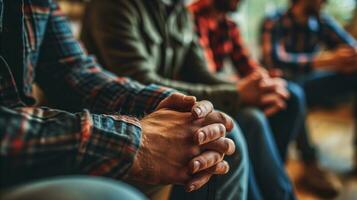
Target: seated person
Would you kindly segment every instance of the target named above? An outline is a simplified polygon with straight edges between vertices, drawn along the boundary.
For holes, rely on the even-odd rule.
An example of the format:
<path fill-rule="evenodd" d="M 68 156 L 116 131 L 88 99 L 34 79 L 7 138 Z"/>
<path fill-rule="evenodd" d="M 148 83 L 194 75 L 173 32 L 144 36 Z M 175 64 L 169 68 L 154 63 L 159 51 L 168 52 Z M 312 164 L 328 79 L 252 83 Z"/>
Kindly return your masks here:
<path fill-rule="evenodd" d="M 290 7 L 285 11 L 279 11 L 267 17 L 263 23 L 261 36 L 263 61 L 269 67 L 277 67 L 283 70 L 285 77 L 301 85 L 305 92 L 308 106 L 325 105 L 329 105 L 340 101 L 342 97 L 357 93 L 357 41 L 338 25 L 332 17 L 320 11 L 326 2 L 325 0 L 291 0 Z M 356 135 L 355 137 L 355 145 L 357 144 Z"/>
<path fill-rule="evenodd" d="M 186 96 L 167 88 L 154 85 L 144 86 L 129 79 L 117 77 L 101 68 L 92 58 L 85 54 L 79 44 L 73 37 L 68 24 L 55 1 L 49 0 L 26 0 L 22 1 L 0 0 L 0 155 L 0 198 L 23 199 L 26 194 L 43 195 L 41 199 L 67 199 L 61 195 L 75 191 L 69 187 L 91 189 L 95 183 L 99 193 L 124 195 L 131 193 L 138 198 L 135 192 L 126 191 L 128 186 L 121 184 L 114 184 L 94 179 L 74 178 L 67 180 L 52 178 L 61 175 L 81 175 L 102 176 L 127 182 L 134 182 L 139 185 L 146 184 L 154 186 L 166 184 L 185 184 L 186 191 L 197 191 L 197 199 L 201 199 L 207 195 L 206 191 L 199 190 L 214 174 L 221 175 L 226 174 L 231 167 L 229 179 L 241 183 L 240 191 L 226 188 L 226 192 L 236 196 L 244 195 L 248 169 L 244 139 L 236 138 L 235 142 L 225 137 L 226 130 L 239 137 L 239 133 L 232 120 L 226 115 L 213 109 L 212 105 L 208 101 L 196 102 L 194 97 Z M 34 101 L 31 89 L 34 81 L 41 87 L 54 108 L 33 107 Z M 228 164 L 224 155 L 232 155 L 229 159 L 235 161 Z M 51 179 L 41 183 L 42 177 Z M 28 185 L 20 186 L 25 181 Z"/>
<path fill-rule="evenodd" d="M 256 102 L 263 100 L 262 105 L 267 114 L 272 115 L 286 107 L 286 100 L 289 95 L 285 88 L 285 84 L 282 80 L 277 81 L 267 80 L 265 85 L 260 85 L 263 89 L 257 90 L 258 85 L 265 76 L 263 70 L 255 70 L 238 84 L 219 79 L 208 71 L 207 63 L 201 47 L 198 42 L 191 17 L 182 0 L 131 0 L 111 1 L 93 0 L 88 4 L 84 20 L 82 34 L 82 39 L 90 52 L 96 54 L 103 66 L 121 76 L 127 76 L 146 84 L 155 83 L 164 85 L 195 96 L 199 99 L 207 99 L 213 102 L 217 108 L 229 113 L 237 119 L 242 128 L 247 140 L 252 169 L 249 178 L 249 199 L 294 199 L 295 197 L 291 183 L 285 172 L 282 160 L 285 156 L 288 144 L 297 132 L 296 127 L 300 126 L 301 115 L 300 110 L 300 100 L 294 97 L 289 100 L 289 106 L 284 110 L 273 116 L 270 125 L 264 114 L 258 109 L 248 107 Z M 224 199 L 232 199 L 230 195 L 217 189 L 217 198 L 221 199 L 220 194 L 229 196 L 221 196 Z M 264 99 L 260 99 L 260 91 L 264 91 Z M 222 183 L 222 185 L 230 185 L 235 188 L 237 183 L 232 184 Z M 276 135 L 275 139 L 272 132 Z"/>
<path fill-rule="evenodd" d="M 209 68 L 217 73 L 223 70 L 227 61 L 230 61 L 234 68 L 236 69 L 237 75 L 243 82 L 252 71 L 257 71 L 265 73 L 266 78 L 261 81 L 273 82 L 272 84 L 281 82 L 283 80 L 278 77 L 281 72 L 278 70 L 271 70 L 269 75 L 262 66 L 249 56 L 248 50 L 245 48 L 239 28 L 235 22 L 228 16 L 229 13 L 236 11 L 241 1 L 239 0 L 200 0 L 190 6 L 190 9 L 194 15 L 196 24 L 196 28 L 201 44 L 205 50 L 205 54 L 210 64 Z M 337 196 L 337 191 L 329 174 L 320 168 L 317 162 L 317 154 L 310 142 L 305 124 L 305 115 L 301 115 L 301 127 L 299 134 L 298 145 L 301 149 L 305 167 L 303 178 L 308 183 L 315 189 L 317 193 L 323 196 Z M 288 88 L 292 95 L 300 93 L 292 90 L 295 87 L 293 83 L 289 83 Z M 300 96 L 301 101 L 304 101 L 304 96 Z M 305 110 L 304 104 L 301 109 Z"/>
<path fill-rule="evenodd" d="M 357 41 L 335 22 L 333 18 L 321 10 L 327 0 L 291 0 L 290 7 L 285 11 L 279 11 L 266 17 L 262 25 L 262 32 L 261 37 L 263 61 L 270 67 L 280 67 L 284 72 L 284 76 L 295 81 L 304 87 L 309 105 L 314 105 L 328 97 L 335 96 L 354 90 L 356 85 L 357 61 Z M 323 87 L 317 87 L 319 83 L 328 83 L 328 85 L 320 84 Z M 351 82 L 345 82 L 341 85 L 342 80 Z"/>

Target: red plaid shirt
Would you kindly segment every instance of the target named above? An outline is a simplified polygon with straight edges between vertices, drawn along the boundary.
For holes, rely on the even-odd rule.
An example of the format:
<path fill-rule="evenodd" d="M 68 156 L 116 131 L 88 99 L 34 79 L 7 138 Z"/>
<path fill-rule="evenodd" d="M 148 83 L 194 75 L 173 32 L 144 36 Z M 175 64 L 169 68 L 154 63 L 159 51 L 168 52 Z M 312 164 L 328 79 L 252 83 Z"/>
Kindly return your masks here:
<path fill-rule="evenodd" d="M 200 0 L 190 6 L 189 9 L 193 14 L 195 18 L 196 30 L 207 59 L 210 70 L 214 72 L 218 72 L 224 68 L 224 59 L 230 58 L 237 71 L 243 76 L 248 74 L 259 65 L 250 57 L 248 52 L 243 43 L 239 28 L 228 16 L 221 18 L 217 18 L 210 13 L 209 7 L 212 2 L 209 0 Z"/>

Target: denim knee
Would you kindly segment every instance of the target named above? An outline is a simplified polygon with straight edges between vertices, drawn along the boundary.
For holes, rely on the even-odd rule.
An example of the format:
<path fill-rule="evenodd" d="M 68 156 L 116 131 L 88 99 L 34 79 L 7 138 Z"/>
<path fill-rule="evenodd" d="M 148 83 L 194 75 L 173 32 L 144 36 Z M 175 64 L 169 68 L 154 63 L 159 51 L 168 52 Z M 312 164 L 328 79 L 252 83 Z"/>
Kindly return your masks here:
<path fill-rule="evenodd" d="M 252 108 L 245 108 L 240 110 L 238 116 L 238 121 L 243 129 L 244 130 L 244 134 L 246 134 L 254 132 L 261 132 L 267 129 L 268 126 L 269 128 L 269 123 L 266 116 L 265 115 L 260 109 L 251 107 Z"/>
<path fill-rule="evenodd" d="M 299 112 L 301 115 L 305 115 L 306 111 L 306 100 L 305 93 L 302 87 L 297 84 L 292 82 L 288 82 L 288 84 L 287 88 L 290 94 L 290 97 L 287 103 L 288 103 L 288 109 L 291 109 L 295 111 L 295 112 Z"/>
<path fill-rule="evenodd" d="M 217 191 L 216 199 L 246 199 L 247 195 L 249 168 L 250 168 L 249 163 L 248 152 L 246 142 L 239 127 L 237 123 L 234 122 L 234 127 L 232 131 L 227 134 L 227 137 L 233 140 L 236 146 L 236 150 L 232 156 L 226 156 L 226 160 L 230 166 L 230 171 L 227 175 L 231 178 L 225 178 L 225 180 Z M 227 194 L 232 192 L 236 194 Z"/>
<path fill-rule="evenodd" d="M 229 157 L 234 157 L 234 160 L 238 161 L 240 163 L 239 165 L 246 170 L 249 168 L 248 160 L 249 160 L 248 156 L 248 152 L 246 143 L 245 139 L 242 134 L 242 132 L 239 126 L 235 121 L 233 130 L 229 133 L 228 133 L 227 137 L 233 140 L 236 146 L 236 150 L 234 154 L 231 156 Z"/>

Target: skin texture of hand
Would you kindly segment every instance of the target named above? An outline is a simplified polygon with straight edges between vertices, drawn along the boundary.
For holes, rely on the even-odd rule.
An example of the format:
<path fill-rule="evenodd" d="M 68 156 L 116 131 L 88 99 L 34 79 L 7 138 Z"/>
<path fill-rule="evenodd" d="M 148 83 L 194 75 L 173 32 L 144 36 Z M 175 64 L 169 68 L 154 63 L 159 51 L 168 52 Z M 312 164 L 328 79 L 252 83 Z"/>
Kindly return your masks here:
<path fill-rule="evenodd" d="M 166 173 L 161 173 L 162 171 L 159 165 L 151 167 L 142 167 L 146 165 L 150 166 L 150 152 L 158 148 L 166 152 L 165 148 L 173 148 L 173 146 L 162 148 L 160 144 L 153 142 L 150 144 L 146 138 L 150 138 L 155 134 L 147 134 L 146 130 L 155 131 L 155 128 L 145 126 L 146 120 L 152 116 L 149 116 L 143 119 L 143 137 L 142 146 L 138 154 L 130 171 L 131 179 L 141 182 L 148 183 L 179 183 L 184 184 L 183 179 L 186 179 L 186 191 L 192 191 L 198 189 L 208 182 L 211 176 L 215 174 L 223 174 L 228 172 L 229 166 L 227 162 L 223 161 L 223 156 L 232 154 L 235 150 L 235 146 L 232 140 L 225 138 L 225 133 L 233 128 L 233 122 L 231 118 L 224 114 L 219 112 L 213 111 L 213 105 L 208 101 L 204 101 L 196 102 L 196 98 L 192 96 L 187 96 L 176 92 L 162 101 L 158 106 L 153 114 L 158 112 L 172 110 L 182 112 L 191 112 L 191 116 L 186 116 L 186 120 L 200 124 L 206 125 L 200 128 L 194 133 L 188 134 L 187 141 L 192 141 L 184 144 L 197 145 L 187 154 L 183 151 L 179 151 L 186 162 L 178 162 L 177 157 L 167 156 L 166 154 L 160 155 L 171 161 L 176 161 L 178 165 L 183 168 L 180 172 L 178 168 L 168 171 L 178 175 L 177 179 L 162 179 L 162 175 L 166 177 Z M 167 132 L 155 132 L 166 136 L 168 140 L 163 140 L 163 143 L 176 144 L 180 144 L 180 141 L 172 135 Z M 163 129 L 167 124 L 154 124 Z M 174 128 L 174 133 L 178 129 L 182 131 L 180 126 L 179 128 Z M 164 161 L 157 161 L 159 164 Z M 185 160 L 192 159 L 188 162 Z M 145 178 L 145 176 L 153 178 Z M 184 175 L 181 174 L 184 170 Z M 187 177 L 187 172 L 190 177 Z M 159 137 L 163 139 L 165 137 Z M 170 125 L 175 126 L 175 124 Z"/>
<path fill-rule="evenodd" d="M 261 101 L 262 107 L 266 116 L 270 116 L 281 110 L 286 108 L 286 100 L 289 99 L 290 95 L 287 89 L 287 85 L 286 81 L 280 78 L 267 78 L 269 79 L 264 79 L 260 84 L 260 89 L 262 92 Z"/>
<path fill-rule="evenodd" d="M 357 72 L 357 53 L 356 49 L 348 46 L 342 46 L 334 50 L 321 53 L 315 60 L 313 64 L 315 68 L 315 69 L 319 69 L 337 72 L 338 73 L 343 73 L 348 74 L 352 73 Z"/>
<path fill-rule="evenodd" d="M 275 78 L 283 77 L 284 74 L 282 70 L 277 68 L 271 68 L 270 70 L 269 68 L 269 73 L 270 77 Z"/>
<path fill-rule="evenodd" d="M 289 93 L 286 88 L 286 81 L 278 77 L 274 78 L 270 77 L 268 73 L 264 73 L 267 71 L 258 70 L 243 78 L 238 82 L 238 91 L 241 97 L 242 102 L 247 105 L 256 106 L 262 108 L 267 116 L 270 116 L 283 109 L 285 109 L 286 105 L 285 101 L 290 97 Z"/>
<path fill-rule="evenodd" d="M 237 84 L 237 89 L 240 96 L 242 102 L 247 105 L 258 106 L 260 106 L 260 101 L 261 93 L 259 89 L 259 85 L 263 77 L 260 73 L 253 72 L 247 76 L 239 80 Z"/>
<path fill-rule="evenodd" d="M 179 93 L 174 93 L 168 97 L 161 102 L 160 103 L 156 109 L 157 110 L 163 109 L 164 108 L 178 111 L 183 112 L 187 112 L 191 111 L 192 114 L 194 118 L 198 119 L 206 116 L 214 110 L 213 106 L 211 102 L 207 101 L 202 101 L 196 102 L 196 97 L 192 96 L 187 96 L 183 94 Z"/>
<path fill-rule="evenodd" d="M 226 121 L 227 117 L 222 113 L 214 111 L 204 118 L 193 120 L 191 112 L 179 112 L 166 109 L 161 109 L 152 113 L 141 120 L 142 128 L 142 136 L 141 145 L 136 156 L 132 167 L 129 173 L 129 180 L 133 180 L 140 183 L 153 184 L 185 184 L 188 191 L 192 191 L 198 189 L 204 185 L 213 174 L 224 174 L 228 172 L 229 168 L 228 164 L 223 159 L 225 154 L 229 155 L 233 153 L 235 149 L 233 141 L 224 137 L 226 131 L 226 127 L 233 127 L 233 121 Z M 201 133 L 203 133 L 203 137 L 200 137 Z"/>

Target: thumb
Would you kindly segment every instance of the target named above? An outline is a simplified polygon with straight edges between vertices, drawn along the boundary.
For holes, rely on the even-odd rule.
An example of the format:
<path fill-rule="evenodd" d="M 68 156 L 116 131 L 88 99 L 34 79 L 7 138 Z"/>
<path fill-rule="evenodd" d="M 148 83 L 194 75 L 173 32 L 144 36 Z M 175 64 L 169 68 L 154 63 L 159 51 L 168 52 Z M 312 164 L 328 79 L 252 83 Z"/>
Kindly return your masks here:
<path fill-rule="evenodd" d="M 192 108 L 196 102 L 196 97 L 192 96 L 187 96 L 181 93 L 173 93 L 173 94 L 166 98 L 162 101 L 160 103 L 156 109 L 156 110 L 165 109 L 163 108 L 179 111 L 186 112 L 190 112 Z"/>

